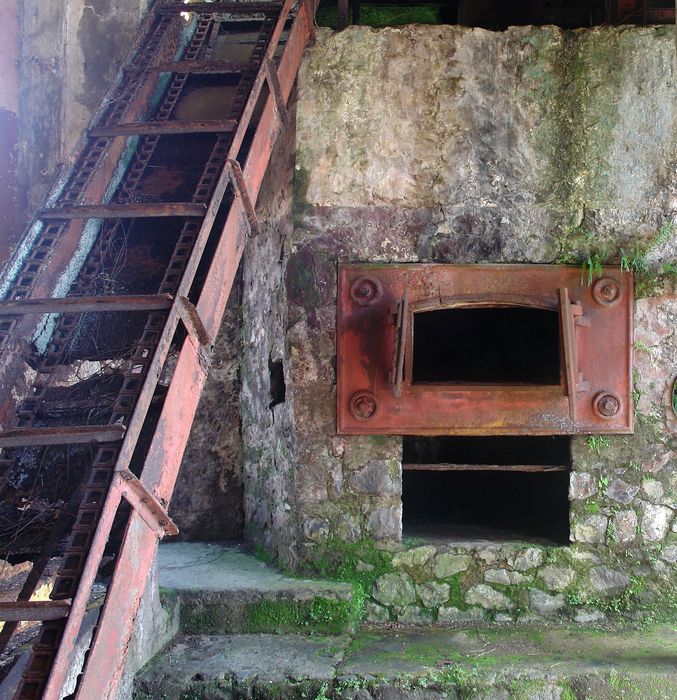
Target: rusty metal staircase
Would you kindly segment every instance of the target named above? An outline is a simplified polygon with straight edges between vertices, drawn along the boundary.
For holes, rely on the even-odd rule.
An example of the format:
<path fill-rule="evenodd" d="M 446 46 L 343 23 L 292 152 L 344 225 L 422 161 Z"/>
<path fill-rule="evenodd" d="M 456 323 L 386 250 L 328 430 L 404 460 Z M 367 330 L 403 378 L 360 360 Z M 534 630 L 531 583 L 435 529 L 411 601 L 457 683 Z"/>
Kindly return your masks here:
<path fill-rule="evenodd" d="M 304 47 L 313 34 L 313 0 L 274 2 L 176 2 L 158 0 L 148 15 L 128 59 L 80 143 L 70 166 L 29 228 L 6 281 L 0 308 L 0 418 L 5 429 L 0 435 L 0 489 L 8 488 L 22 459 L 45 459 L 46 450 L 61 449 L 68 459 L 72 445 L 78 445 L 83 477 L 57 510 L 16 602 L 0 603 L 0 650 L 5 647 L 20 621 L 43 622 L 15 698 L 59 698 L 74 660 L 75 645 L 104 554 L 116 564 L 74 697 L 114 698 L 149 570 L 160 537 L 178 532 L 166 512 L 209 365 L 212 348 L 248 236 L 259 233 L 254 207 L 276 137 L 285 126 L 288 102 Z M 85 321 L 117 325 L 125 346 L 114 391 L 105 402 L 82 395 L 67 403 L 49 400 L 59 371 L 70 362 Z M 156 288 L 124 294 L 125 286 L 111 282 L 107 269 L 112 252 L 136 235 L 173 242 Z M 197 174 L 175 188 L 176 197 L 149 198 L 141 186 L 168 140 L 196 137 L 206 138 L 187 161 Z M 194 76 L 229 76 L 234 93 L 227 118 L 182 118 L 175 113 L 177 104 Z M 232 24 L 244 21 L 257 28 L 250 58 L 242 63 L 213 56 L 220 37 Z M 49 602 L 30 600 L 45 567 L 64 539 L 68 539 Z"/>

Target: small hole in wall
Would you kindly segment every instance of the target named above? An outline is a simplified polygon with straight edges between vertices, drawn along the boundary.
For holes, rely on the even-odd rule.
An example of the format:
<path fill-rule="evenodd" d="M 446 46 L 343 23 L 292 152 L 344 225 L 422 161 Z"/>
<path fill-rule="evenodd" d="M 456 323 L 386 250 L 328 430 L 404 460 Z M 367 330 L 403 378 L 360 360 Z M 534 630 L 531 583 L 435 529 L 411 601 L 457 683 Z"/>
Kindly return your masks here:
<path fill-rule="evenodd" d="M 286 386 L 284 376 L 284 366 L 282 360 L 275 360 L 269 359 L 270 389 L 270 395 L 271 401 L 268 407 L 271 409 L 275 406 L 285 402 L 286 394 Z"/>
<path fill-rule="evenodd" d="M 673 412 L 677 417 L 677 378 L 675 378 L 672 384 L 671 399 L 671 404 Z"/>

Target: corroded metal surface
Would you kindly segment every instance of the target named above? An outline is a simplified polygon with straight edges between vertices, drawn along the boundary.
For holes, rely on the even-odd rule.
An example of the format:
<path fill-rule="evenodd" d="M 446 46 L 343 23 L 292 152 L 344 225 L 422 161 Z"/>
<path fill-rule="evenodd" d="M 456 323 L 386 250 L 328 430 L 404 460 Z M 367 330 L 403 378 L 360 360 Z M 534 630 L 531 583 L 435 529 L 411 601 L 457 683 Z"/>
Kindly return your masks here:
<path fill-rule="evenodd" d="M 339 269 L 338 330 L 338 431 L 347 434 L 533 434 L 628 433 L 633 430 L 632 375 L 632 278 L 617 268 L 604 268 L 602 284 L 585 285 L 579 268 L 540 265 L 466 266 L 426 264 L 418 265 L 344 265 Z M 478 309 L 483 308 L 543 308 L 559 315 L 559 347 L 543 349 L 559 355 L 559 382 L 412 381 L 416 314 L 443 309 Z M 530 342 L 545 342 L 535 336 Z"/>

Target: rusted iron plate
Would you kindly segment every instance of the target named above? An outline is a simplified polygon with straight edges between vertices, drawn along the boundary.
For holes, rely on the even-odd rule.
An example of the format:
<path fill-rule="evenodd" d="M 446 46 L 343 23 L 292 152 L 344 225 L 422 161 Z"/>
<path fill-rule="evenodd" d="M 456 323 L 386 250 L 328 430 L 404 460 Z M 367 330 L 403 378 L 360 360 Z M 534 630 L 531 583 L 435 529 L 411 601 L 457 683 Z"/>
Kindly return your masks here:
<path fill-rule="evenodd" d="M 581 282 L 581 270 L 573 267 L 536 265 L 491 265 L 459 266 L 434 264 L 404 265 L 344 265 L 339 268 L 337 399 L 338 432 L 348 434 L 413 434 L 432 435 L 626 433 L 633 431 L 632 376 L 632 277 L 616 268 L 605 268 L 601 278 L 589 286 Z M 412 382 L 415 314 L 440 309 L 521 307 L 547 309 L 560 315 L 560 289 L 566 289 L 572 313 L 567 334 L 573 329 L 569 351 L 565 356 L 561 318 L 559 336 L 560 378 L 559 384 L 440 382 L 434 383 Z M 405 368 L 399 398 L 393 393 L 392 378 L 396 323 L 393 313 L 409 288 L 408 328 L 404 342 Z M 569 371 L 577 371 L 574 395 L 570 398 L 577 418 L 573 420 L 565 368 L 570 364 Z M 570 356 L 578 359 L 564 362 Z"/>

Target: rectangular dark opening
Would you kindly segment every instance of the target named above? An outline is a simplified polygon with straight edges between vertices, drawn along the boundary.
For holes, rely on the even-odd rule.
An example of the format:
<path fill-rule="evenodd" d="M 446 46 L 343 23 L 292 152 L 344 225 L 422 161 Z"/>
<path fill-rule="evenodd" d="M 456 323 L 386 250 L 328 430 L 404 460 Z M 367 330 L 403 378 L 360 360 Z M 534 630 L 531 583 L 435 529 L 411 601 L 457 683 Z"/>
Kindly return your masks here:
<path fill-rule="evenodd" d="M 570 438 L 566 436 L 518 437 L 445 437 L 441 438 L 403 437 L 403 536 L 446 542 L 487 540 L 499 542 L 517 540 L 545 544 L 566 544 L 569 540 L 569 502 Z"/>
<path fill-rule="evenodd" d="M 558 312 L 546 309 L 514 307 L 468 307 L 443 309 L 413 313 L 413 360 L 412 383 L 441 382 L 558 385 L 560 381 L 560 325 Z"/>
<path fill-rule="evenodd" d="M 555 465 L 568 466 L 570 462 L 570 436 L 475 436 L 463 437 L 447 436 L 439 437 L 405 436 L 403 440 L 403 463 L 408 464 L 417 463 L 422 464 L 449 463 L 453 464 L 522 465 Z"/>

